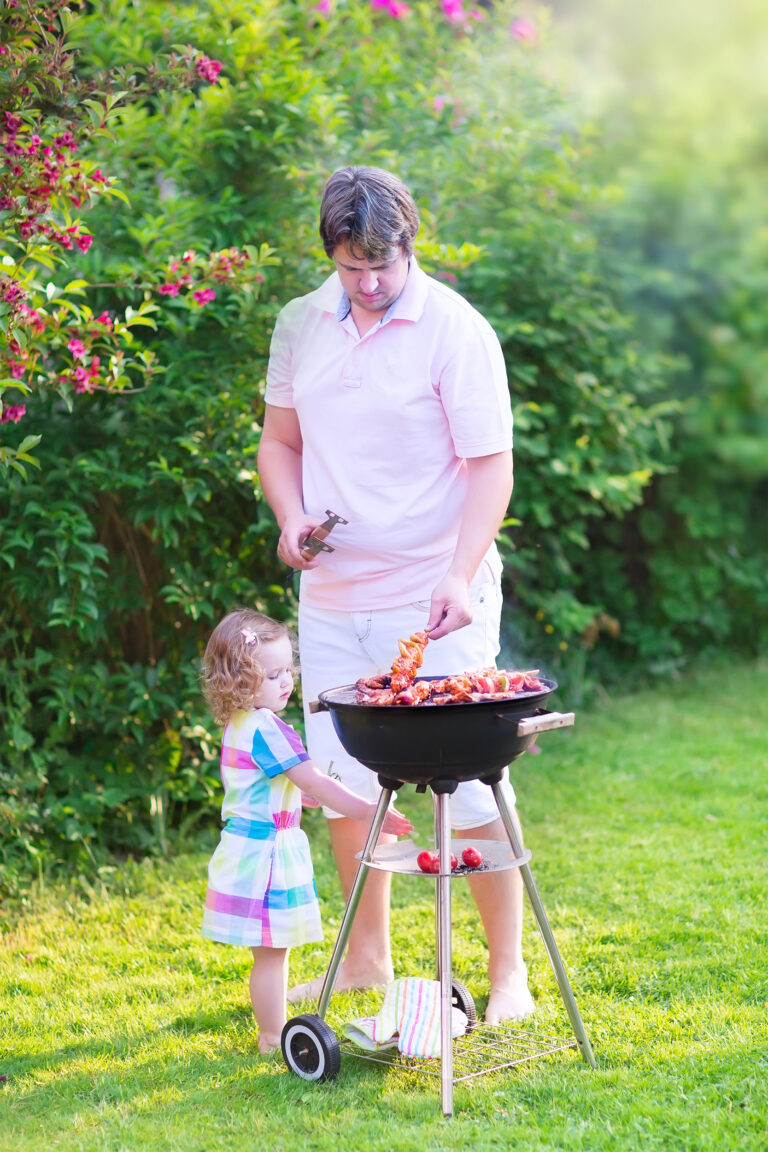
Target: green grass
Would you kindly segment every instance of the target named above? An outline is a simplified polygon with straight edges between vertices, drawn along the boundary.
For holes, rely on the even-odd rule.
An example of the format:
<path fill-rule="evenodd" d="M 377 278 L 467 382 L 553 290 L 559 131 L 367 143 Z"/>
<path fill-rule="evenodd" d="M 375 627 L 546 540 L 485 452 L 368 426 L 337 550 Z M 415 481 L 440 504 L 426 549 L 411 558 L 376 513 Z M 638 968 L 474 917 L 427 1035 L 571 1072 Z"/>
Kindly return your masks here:
<path fill-rule="evenodd" d="M 512 768 L 533 871 L 576 993 L 599 1067 L 593 1072 L 571 1051 L 455 1087 L 455 1117 L 443 1118 L 437 1079 L 390 1071 L 347 1057 L 335 1082 L 311 1086 L 287 1072 L 280 1058 L 258 1058 L 247 996 L 248 953 L 203 941 L 198 930 L 210 838 L 171 862 L 130 863 L 103 873 L 93 887 L 83 882 L 41 892 L 20 917 L 7 914 L 0 944 L 2 1065 L 7 1081 L 0 1091 L 0 1145 L 5 1151 L 211 1152 L 224 1149 L 327 1150 L 352 1147 L 375 1151 L 638 1149 L 764 1152 L 768 1149 L 768 953 L 766 937 L 768 750 L 765 726 L 768 666 L 740 664 L 700 670 L 681 681 L 611 701 L 577 716 L 575 729 L 542 735 L 540 756 L 525 756 Z M 432 884 L 420 878 L 395 877 L 393 939 L 398 974 L 432 975 L 434 950 Z M 301 980 L 325 970 L 342 909 L 321 815 L 306 815 L 327 928 L 325 944 L 294 951 L 291 977 Z M 486 998 L 485 949 L 464 884 L 454 884 L 454 974 L 469 986 L 481 1009 Z M 567 1020 L 530 913 L 525 942 L 540 1024 L 568 1036 Z M 334 995 L 328 1016 L 331 1025 L 376 1009 L 375 995 Z M 425 840 L 431 824 L 431 801 L 407 789 L 401 798 Z"/>

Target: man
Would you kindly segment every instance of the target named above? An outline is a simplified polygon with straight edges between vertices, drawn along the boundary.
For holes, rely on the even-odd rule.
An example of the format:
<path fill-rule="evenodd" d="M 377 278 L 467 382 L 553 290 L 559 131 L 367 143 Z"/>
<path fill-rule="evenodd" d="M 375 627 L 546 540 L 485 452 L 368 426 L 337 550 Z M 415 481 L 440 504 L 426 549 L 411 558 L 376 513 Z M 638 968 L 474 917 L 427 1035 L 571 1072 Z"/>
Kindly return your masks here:
<path fill-rule="evenodd" d="M 459 295 L 423 273 L 412 254 L 420 217 L 409 191 L 396 176 L 377 168 L 349 167 L 334 172 L 323 191 L 319 233 L 336 270 L 319 289 L 289 303 L 279 315 L 273 335 L 267 379 L 267 403 L 258 461 L 262 488 L 281 529 L 277 555 L 287 564 L 302 571 L 299 619 L 301 674 L 305 704 L 325 689 L 387 671 L 397 651 L 396 639 L 425 628 L 431 632 L 421 673 L 446 675 L 491 665 L 499 651 L 501 565 L 494 541 L 512 492 L 512 418 L 505 368 L 499 343 L 488 323 Z M 488 1023 L 525 1016 L 533 1010 L 522 953 L 522 885 L 517 868 L 472 878 L 469 883 L 486 932 L 491 990 L 485 1018 Z M 340 989 L 379 986 L 393 980 L 389 938 L 389 873 L 370 870 L 336 985 Z M 306 716 L 308 749 L 313 760 L 361 794 L 376 798 L 377 776 L 347 755 L 335 735 L 328 713 Z M 507 840 L 490 788 L 478 780 L 461 784 L 450 802 L 452 824 L 458 837 Z M 349 893 L 369 828 L 327 811 L 336 864 L 345 894 Z M 308 560 L 301 544 L 331 509 L 348 522 L 333 529 L 333 551 Z M 291 990 L 290 1001 L 318 997 L 323 978 Z M 511 806 L 515 797 L 507 781 L 504 786 Z"/>

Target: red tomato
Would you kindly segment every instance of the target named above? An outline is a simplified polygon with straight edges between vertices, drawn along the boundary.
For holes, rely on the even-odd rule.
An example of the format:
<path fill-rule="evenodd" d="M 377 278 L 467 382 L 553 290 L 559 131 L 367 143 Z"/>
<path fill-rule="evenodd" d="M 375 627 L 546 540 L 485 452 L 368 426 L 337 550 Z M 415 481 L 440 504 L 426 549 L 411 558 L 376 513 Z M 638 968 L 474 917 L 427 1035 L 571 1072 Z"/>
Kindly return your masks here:
<path fill-rule="evenodd" d="M 451 869 L 455 871 L 458 867 L 458 860 L 455 854 L 451 853 Z"/>
<path fill-rule="evenodd" d="M 438 860 L 430 851 L 424 849 L 417 857 L 417 865 L 423 872 L 430 873 L 434 871 L 432 864 Z"/>
<path fill-rule="evenodd" d="M 469 846 L 463 850 L 462 855 L 463 864 L 471 868 L 477 868 L 482 864 L 483 860 L 481 853 L 473 846 Z"/>
<path fill-rule="evenodd" d="M 439 857 L 436 855 L 432 857 L 431 864 L 429 871 L 434 874 L 439 874 L 440 870 L 440 862 Z"/>

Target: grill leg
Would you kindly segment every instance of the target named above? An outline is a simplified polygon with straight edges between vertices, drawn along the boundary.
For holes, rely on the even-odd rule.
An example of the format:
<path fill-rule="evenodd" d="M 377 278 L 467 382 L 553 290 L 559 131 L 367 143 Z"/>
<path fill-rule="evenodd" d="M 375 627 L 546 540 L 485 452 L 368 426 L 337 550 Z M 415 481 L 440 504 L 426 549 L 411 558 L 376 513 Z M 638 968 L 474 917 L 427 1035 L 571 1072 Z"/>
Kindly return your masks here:
<path fill-rule="evenodd" d="M 357 909 L 369 871 L 367 864 L 372 858 L 394 790 L 383 787 L 348 899 L 336 942 L 321 990 L 317 1012 L 320 1017 L 324 1018 L 346 948 Z"/>
<path fill-rule="evenodd" d="M 450 861 L 451 839 L 450 815 L 448 795 L 435 794 L 436 816 L 436 846 L 440 861 L 440 869 L 436 886 L 437 954 L 438 977 L 440 984 L 441 1012 L 441 1085 L 442 1107 L 444 1115 L 449 1116 L 453 1114 L 452 982 L 451 917 L 451 866 Z"/>
<path fill-rule="evenodd" d="M 530 866 L 527 862 L 520 866 L 520 871 L 549 959 L 583 1059 L 590 1067 L 595 1068 L 596 1063 L 565 968 L 552 932 L 531 871 Z M 516 857 L 523 856 L 524 849 L 517 832 L 511 813 L 498 783 L 491 785 L 501 818 L 504 824 L 513 850 Z"/>

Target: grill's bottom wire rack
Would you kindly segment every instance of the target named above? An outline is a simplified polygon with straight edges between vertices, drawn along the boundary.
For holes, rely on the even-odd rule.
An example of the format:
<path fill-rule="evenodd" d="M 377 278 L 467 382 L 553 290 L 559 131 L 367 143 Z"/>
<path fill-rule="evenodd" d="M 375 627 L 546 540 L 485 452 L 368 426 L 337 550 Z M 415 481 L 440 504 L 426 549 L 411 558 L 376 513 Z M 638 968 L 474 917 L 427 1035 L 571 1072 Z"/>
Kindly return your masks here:
<path fill-rule="evenodd" d="M 565 1039 L 513 1026 L 494 1027 L 482 1025 L 453 1040 L 453 1082 L 457 1083 L 490 1073 L 501 1071 L 570 1049 L 579 1049 L 575 1038 Z M 359 1047 L 346 1038 L 340 1041 L 340 1049 L 343 1055 L 379 1064 L 398 1071 L 416 1073 L 441 1078 L 440 1059 L 430 1060 L 401 1055 L 395 1048 L 372 1052 Z"/>

